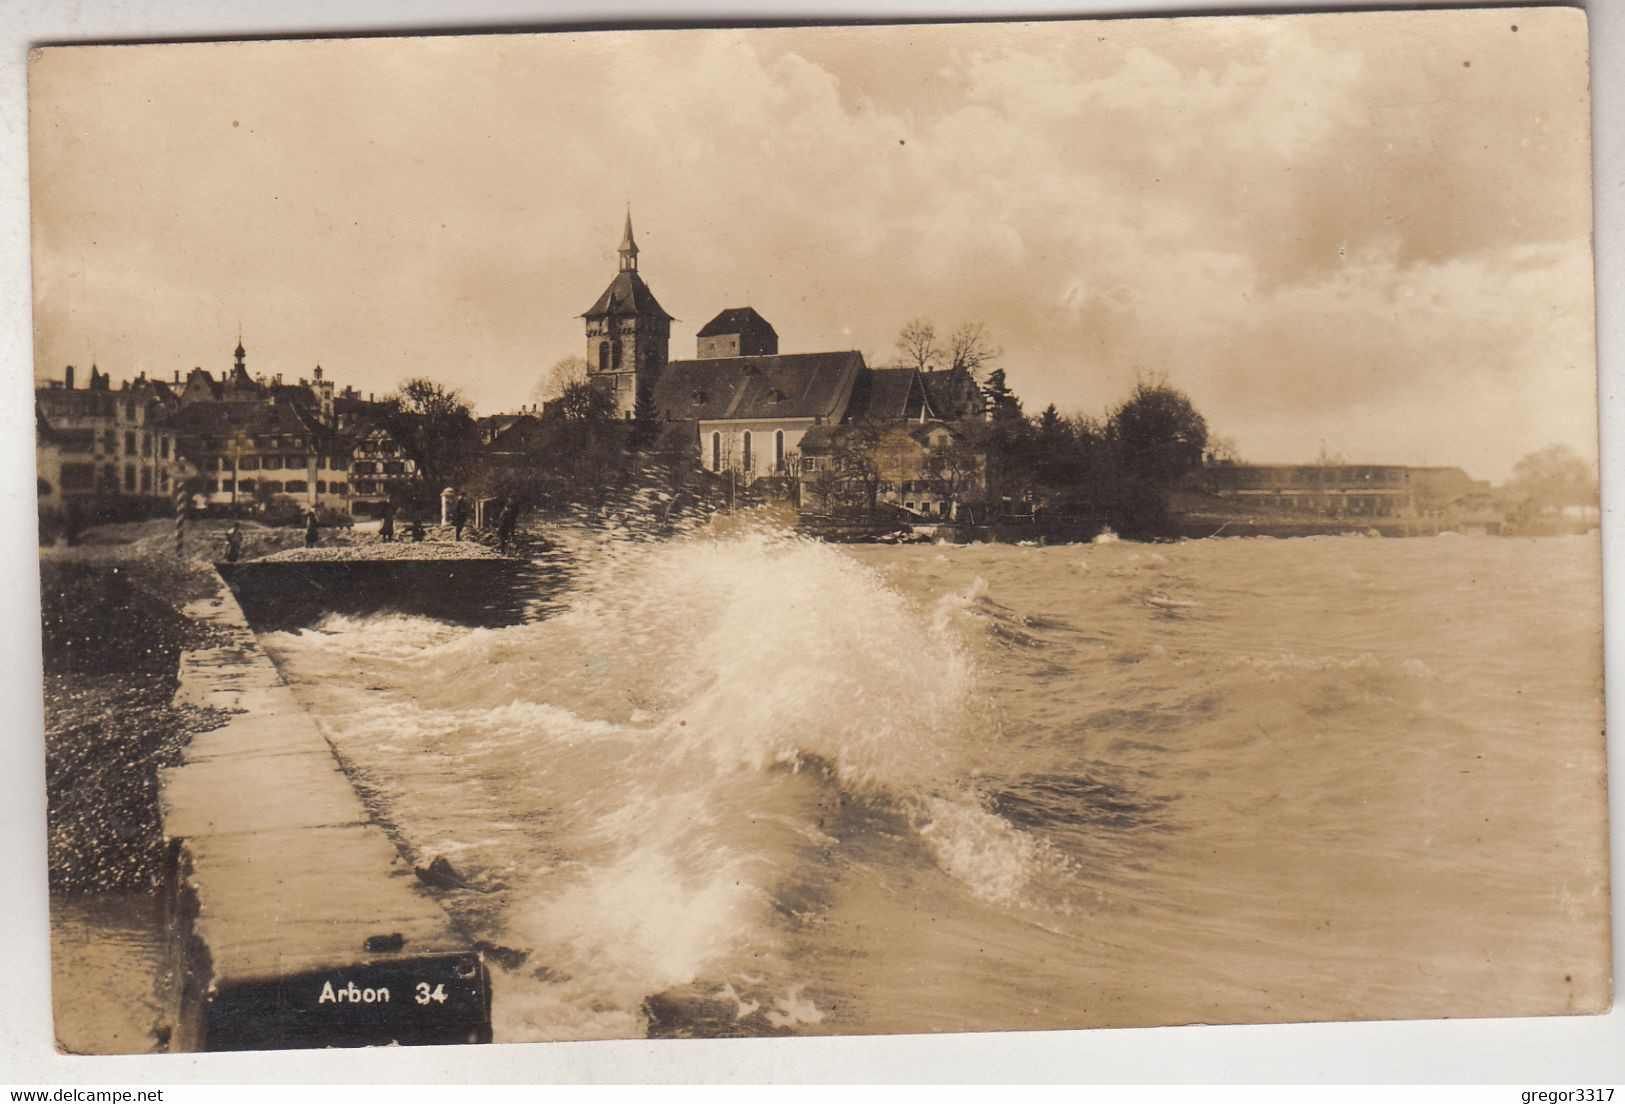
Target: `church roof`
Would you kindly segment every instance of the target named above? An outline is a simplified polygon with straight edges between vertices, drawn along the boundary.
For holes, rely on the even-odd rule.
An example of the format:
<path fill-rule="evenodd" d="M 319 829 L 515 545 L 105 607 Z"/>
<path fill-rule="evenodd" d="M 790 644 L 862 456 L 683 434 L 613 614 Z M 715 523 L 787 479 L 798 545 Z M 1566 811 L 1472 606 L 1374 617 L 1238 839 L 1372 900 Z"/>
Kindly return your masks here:
<path fill-rule="evenodd" d="M 750 306 L 725 309 L 698 331 L 697 337 L 719 336 L 740 333 L 750 329 L 764 330 L 777 336 L 771 324 Z"/>
<path fill-rule="evenodd" d="M 656 315 L 668 319 L 672 317 L 664 311 L 646 284 L 634 269 L 624 269 L 619 271 L 613 281 L 590 309 L 580 317 L 589 319 L 617 315 Z"/>
<path fill-rule="evenodd" d="M 738 420 L 839 419 L 851 394 L 853 384 L 865 366 L 858 351 L 832 352 L 672 361 L 659 375 L 654 394 L 655 405 L 665 420 Z"/>

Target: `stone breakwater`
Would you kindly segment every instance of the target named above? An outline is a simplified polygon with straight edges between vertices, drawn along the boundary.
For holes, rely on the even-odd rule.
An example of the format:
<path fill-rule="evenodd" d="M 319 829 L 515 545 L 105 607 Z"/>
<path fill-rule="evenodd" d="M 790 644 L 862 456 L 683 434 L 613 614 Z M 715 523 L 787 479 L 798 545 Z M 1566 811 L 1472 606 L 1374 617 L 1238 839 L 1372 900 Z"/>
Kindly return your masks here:
<path fill-rule="evenodd" d="M 254 627 L 260 631 L 309 627 L 330 614 L 360 616 L 389 612 L 426 616 L 461 624 L 495 625 L 523 620 L 526 605 L 544 590 L 537 568 L 527 561 L 501 556 L 476 543 L 441 545 L 372 545 L 350 548 L 299 549 L 256 560 L 215 565 Z"/>
<path fill-rule="evenodd" d="M 176 701 L 232 714 L 229 724 L 193 738 L 180 765 L 163 771 L 160 782 L 163 828 L 172 858 L 167 898 L 173 939 L 172 1050 L 195 1050 L 489 1042 L 490 998 L 486 968 L 366 810 L 332 750 L 257 643 L 236 600 L 225 591 L 189 605 L 186 615 L 212 626 L 217 644 L 182 654 Z"/>

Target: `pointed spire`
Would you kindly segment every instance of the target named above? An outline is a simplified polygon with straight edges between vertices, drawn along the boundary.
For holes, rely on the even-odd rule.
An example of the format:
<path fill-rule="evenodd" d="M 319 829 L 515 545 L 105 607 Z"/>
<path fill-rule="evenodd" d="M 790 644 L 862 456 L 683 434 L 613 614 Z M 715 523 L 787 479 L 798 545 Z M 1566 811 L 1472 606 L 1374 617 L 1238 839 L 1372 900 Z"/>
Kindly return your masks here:
<path fill-rule="evenodd" d="M 623 238 L 618 250 L 621 256 L 620 266 L 621 270 L 635 270 L 637 266 L 637 255 L 639 251 L 634 237 L 629 203 L 628 202 Z"/>

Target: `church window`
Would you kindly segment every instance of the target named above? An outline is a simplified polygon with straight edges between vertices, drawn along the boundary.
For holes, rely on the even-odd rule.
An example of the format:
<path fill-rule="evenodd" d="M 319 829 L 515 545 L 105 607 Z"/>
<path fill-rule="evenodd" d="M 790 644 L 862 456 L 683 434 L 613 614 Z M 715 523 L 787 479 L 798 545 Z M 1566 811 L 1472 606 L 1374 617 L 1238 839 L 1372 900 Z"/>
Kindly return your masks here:
<path fill-rule="evenodd" d="M 776 430 L 774 437 L 774 471 L 783 471 L 785 462 L 785 447 L 784 434 L 783 430 Z"/>
<path fill-rule="evenodd" d="M 742 436 L 742 459 L 741 468 L 746 473 L 753 471 L 752 442 L 752 435 L 750 431 L 745 431 Z"/>
<path fill-rule="evenodd" d="M 622 344 L 619 337 L 611 340 L 611 361 L 613 370 L 619 370 L 622 366 Z"/>
<path fill-rule="evenodd" d="M 719 432 L 713 432 L 711 435 L 711 462 L 710 466 L 713 471 L 721 471 L 721 436 Z"/>
<path fill-rule="evenodd" d="M 599 344 L 599 371 L 608 371 L 610 364 L 610 349 L 609 342 L 606 341 Z"/>

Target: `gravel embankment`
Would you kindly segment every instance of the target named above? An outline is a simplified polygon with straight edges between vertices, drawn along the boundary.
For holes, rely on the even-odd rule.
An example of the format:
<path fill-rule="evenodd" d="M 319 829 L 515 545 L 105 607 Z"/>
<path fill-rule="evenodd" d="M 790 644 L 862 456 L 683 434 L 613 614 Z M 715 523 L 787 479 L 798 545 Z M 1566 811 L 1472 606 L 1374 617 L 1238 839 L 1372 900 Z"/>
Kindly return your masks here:
<path fill-rule="evenodd" d="M 506 559 L 494 548 L 471 541 L 427 541 L 419 543 L 388 543 L 375 541 L 350 545 L 308 548 L 291 548 L 258 558 L 255 562 L 268 563 L 297 562 L 408 561 L 469 560 L 487 560 Z"/>
<path fill-rule="evenodd" d="M 157 796 L 157 769 L 172 762 L 193 733 L 217 726 L 223 720 L 217 712 L 172 704 L 180 651 L 209 644 L 211 630 L 184 617 L 180 607 L 217 586 L 205 560 L 196 554 L 176 559 L 172 537 L 130 526 L 126 543 L 96 542 L 41 550 L 42 640 L 50 887 L 55 891 L 150 888 L 160 875 L 162 852 Z"/>

